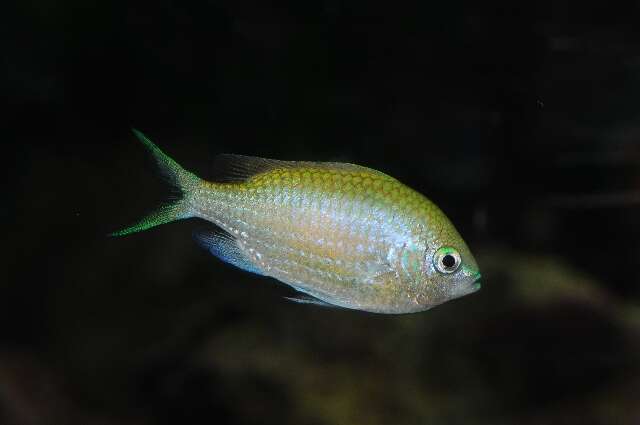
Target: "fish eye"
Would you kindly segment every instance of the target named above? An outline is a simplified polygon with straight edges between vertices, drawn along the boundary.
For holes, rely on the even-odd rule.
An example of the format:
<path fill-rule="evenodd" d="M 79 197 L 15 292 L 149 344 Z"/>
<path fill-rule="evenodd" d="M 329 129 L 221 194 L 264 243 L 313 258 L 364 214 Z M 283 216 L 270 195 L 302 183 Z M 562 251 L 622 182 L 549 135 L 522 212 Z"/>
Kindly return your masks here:
<path fill-rule="evenodd" d="M 434 265 L 437 270 L 442 273 L 452 273 L 456 271 L 459 267 L 461 263 L 461 259 L 458 251 L 451 247 L 442 247 L 437 250 L 434 256 Z"/>

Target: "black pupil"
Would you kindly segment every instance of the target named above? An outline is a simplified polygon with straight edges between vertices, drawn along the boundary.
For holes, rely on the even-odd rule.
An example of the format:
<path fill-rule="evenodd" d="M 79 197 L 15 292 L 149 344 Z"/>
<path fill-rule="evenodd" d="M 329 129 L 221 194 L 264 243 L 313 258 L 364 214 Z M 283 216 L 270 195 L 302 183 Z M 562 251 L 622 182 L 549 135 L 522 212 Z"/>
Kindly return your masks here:
<path fill-rule="evenodd" d="M 456 261 L 454 256 L 449 254 L 446 254 L 442 259 L 442 264 L 447 268 L 451 268 L 455 265 Z"/>

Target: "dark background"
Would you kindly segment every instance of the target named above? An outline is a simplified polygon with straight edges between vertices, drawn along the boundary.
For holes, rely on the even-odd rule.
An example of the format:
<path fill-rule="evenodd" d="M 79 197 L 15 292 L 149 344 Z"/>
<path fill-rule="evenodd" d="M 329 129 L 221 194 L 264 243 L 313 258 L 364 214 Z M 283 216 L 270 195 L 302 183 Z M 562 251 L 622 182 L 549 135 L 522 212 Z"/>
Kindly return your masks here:
<path fill-rule="evenodd" d="M 43 424 L 636 424 L 640 423 L 640 53 L 639 8 L 635 2 L 399 2 L 341 1 L 272 3 L 243 1 L 154 2 L 36 0 L 4 3 L 0 20 L 0 92 L 7 107 L 2 115 L 4 171 L 2 273 L 0 288 L 0 425 Z M 417 315 L 387 316 L 293 304 L 282 299 L 292 291 L 274 281 L 239 271 L 209 256 L 190 240 L 195 220 L 171 224 L 125 238 L 111 239 L 105 235 L 139 218 L 164 198 L 167 188 L 130 130 L 138 127 L 187 169 L 207 178 L 216 153 L 229 152 L 286 159 L 350 161 L 382 170 L 426 194 L 448 214 L 476 255 L 484 276 L 482 291 Z"/>

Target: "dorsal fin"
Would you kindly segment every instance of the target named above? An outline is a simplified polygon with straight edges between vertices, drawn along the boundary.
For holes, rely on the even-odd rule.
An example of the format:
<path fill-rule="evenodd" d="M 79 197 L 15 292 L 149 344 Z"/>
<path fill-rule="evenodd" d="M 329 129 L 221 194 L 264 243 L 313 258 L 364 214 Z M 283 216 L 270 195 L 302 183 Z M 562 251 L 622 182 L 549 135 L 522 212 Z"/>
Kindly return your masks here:
<path fill-rule="evenodd" d="M 356 172 L 369 172 L 391 178 L 385 174 L 375 170 L 362 166 L 350 163 L 328 162 L 292 161 L 287 161 L 233 154 L 221 154 L 215 157 L 212 180 L 218 182 L 243 182 L 256 175 L 264 173 L 272 170 L 288 168 L 288 169 L 305 167 L 340 170 Z"/>
<path fill-rule="evenodd" d="M 258 157 L 233 154 L 221 154 L 216 156 L 214 162 L 213 177 L 214 181 L 221 182 L 241 182 L 245 181 L 251 177 L 268 171 L 280 168 L 289 168 L 296 162 L 288 161 L 283 161 Z"/>

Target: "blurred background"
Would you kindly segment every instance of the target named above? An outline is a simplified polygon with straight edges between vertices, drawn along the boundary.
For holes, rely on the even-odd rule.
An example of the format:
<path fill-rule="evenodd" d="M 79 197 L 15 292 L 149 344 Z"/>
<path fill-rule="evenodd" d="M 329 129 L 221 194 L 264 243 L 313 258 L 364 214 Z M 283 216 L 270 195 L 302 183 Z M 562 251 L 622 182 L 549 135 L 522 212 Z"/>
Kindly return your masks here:
<path fill-rule="evenodd" d="M 5 196 L 0 213 L 5 226 L 0 287 L 0 425 L 221 424 L 640 424 L 640 58 L 639 5 L 632 1 L 603 5 L 575 1 L 489 2 L 254 1 L 150 2 L 55 0 L 29 0 L 4 3 L 0 23 L 0 91 L 6 104 L 2 118 Z M 285 159 L 350 161 L 382 170 L 427 195 L 447 213 L 476 255 L 484 277 L 481 291 L 418 315 L 388 316 L 294 304 L 282 299 L 293 291 L 273 280 L 239 271 L 208 255 L 190 239 L 197 220 L 175 223 L 117 240 L 105 235 L 141 217 L 165 197 L 168 190 L 130 128 L 139 128 L 181 164 L 204 178 L 211 174 L 214 155 L 227 152 Z"/>

